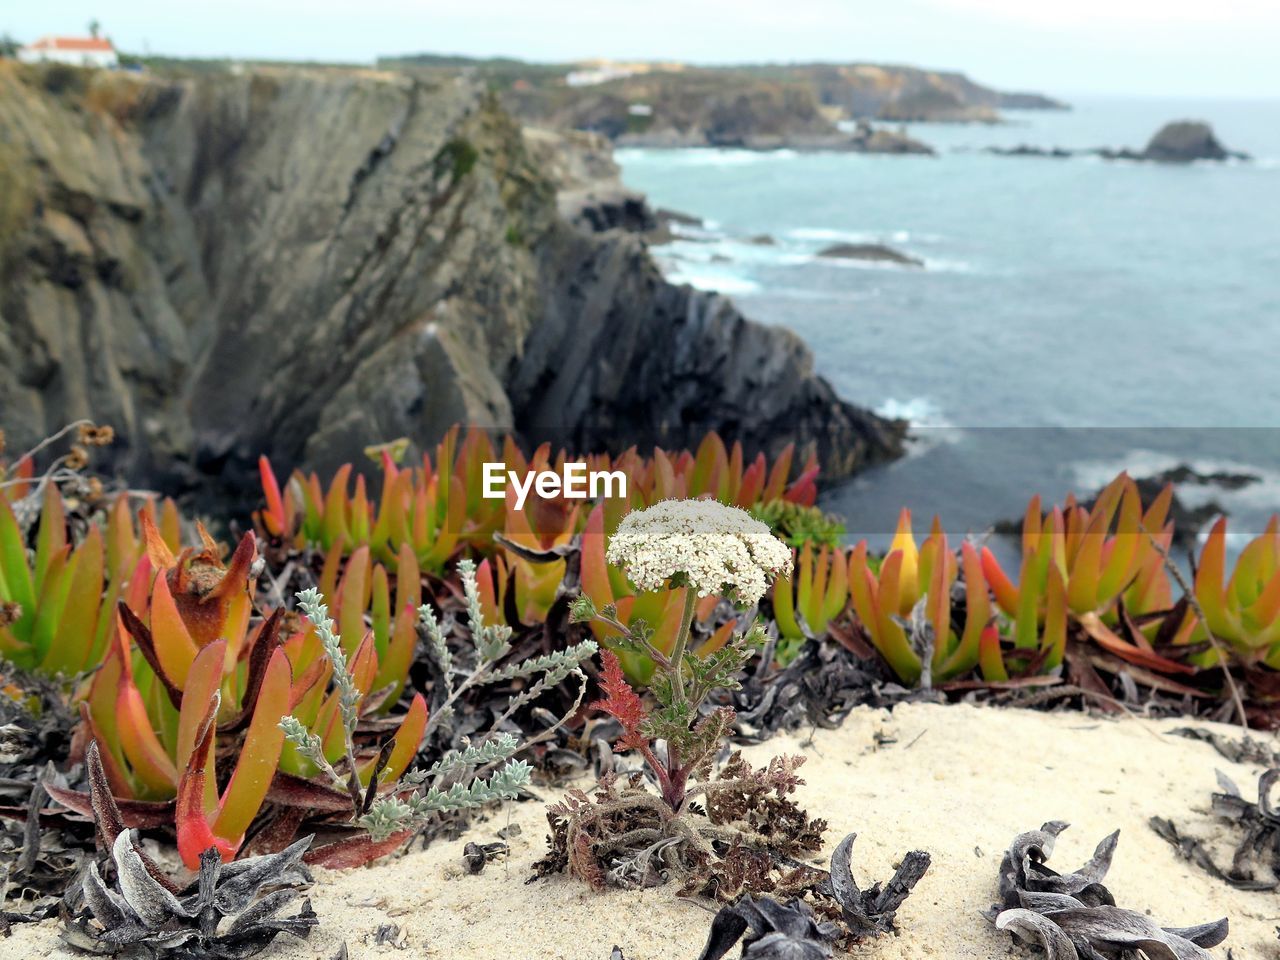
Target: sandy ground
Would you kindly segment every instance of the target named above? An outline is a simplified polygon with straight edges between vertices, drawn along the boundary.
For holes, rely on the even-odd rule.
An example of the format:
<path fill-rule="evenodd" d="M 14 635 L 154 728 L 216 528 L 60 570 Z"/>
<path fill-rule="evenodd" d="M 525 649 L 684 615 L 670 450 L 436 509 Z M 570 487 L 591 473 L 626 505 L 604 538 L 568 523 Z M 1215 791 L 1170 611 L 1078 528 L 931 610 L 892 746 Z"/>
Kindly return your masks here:
<path fill-rule="evenodd" d="M 934 865 L 898 915 L 901 934 L 861 945 L 853 956 L 873 959 L 1031 957 L 979 916 L 995 896 L 996 872 L 1002 852 L 1016 834 L 1056 818 L 1073 824 L 1060 839 L 1051 864 L 1072 870 L 1089 858 L 1097 841 L 1118 826 L 1122 836 L 1107 883 L 1120 905 L 1148 912 L 1162 925 L 1184 926 L 1229 916 L 1232 935 L 1213 955 L 1241 960 L 1277 956 L 1280 895 L 1235 891 L 1182 860 L 1146 824 L 1151 815 L 1167 815 L 1193 835 L 1220 840 L 1227 835 L 1208 810 L 1216 769 L 1224 770 L 1250 797 L 1260 769 L 1228 762 L 1205 744 L 1166 734 L 1184 721 L 1100 720 L 1074 713 L 1053 714 L 963 706 L 903 705 L 891 712 L 859 709 L 837 731 L 777 738 L 746 752 L 756 762 L 782 751 L 808 754 L 800 798 L 811 812 L 829 819 L 828 852 L 848 831 L 858 832 L 852 869 L 861 886 L 888 878 L 899 855 L 916 847 L 931 852 Z M 491 864 L 477 877 L 461 870 L 462 841 L 443 843 L 375 868 L 320 875 L 311 897 L 322 922 L 308 943 L 282 937 L 263 957 L 328 960 L 345 939 L 352 958 L 398 955 L 393 946 L 373 944 L 379 926 L 396 925 L 402 955 L 457 960 L 545 958 L 559 960 L 605 960 L 616 943 L 630 960 L 695 960 L 707 934 L 711 914 L 696 904 L 674 900 L 671 890 L 593 892 L 563 877 L 526 885 L 531 865 L 543 852 L 546 824 L 542 805 L 526 802 L 477 826 L 470 839 L 488 843 L 508 823 L 521 825 L 508 864 Z M 65 957 L 52 926 L 20 927 L 0 947 L 0 958 Z M 877 747 L 877 733 L 896 741 Z"/>

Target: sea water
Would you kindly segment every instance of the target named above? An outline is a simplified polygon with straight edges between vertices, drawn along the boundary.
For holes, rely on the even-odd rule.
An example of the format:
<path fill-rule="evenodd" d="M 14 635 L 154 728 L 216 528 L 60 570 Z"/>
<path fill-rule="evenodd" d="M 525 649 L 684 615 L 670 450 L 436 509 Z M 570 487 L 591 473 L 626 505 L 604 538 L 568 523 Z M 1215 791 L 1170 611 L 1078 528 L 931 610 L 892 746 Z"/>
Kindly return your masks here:
<path fill-rule="evenodd" d="M 652 204 L 704 217 L 707 226 L 655 251 L 670 279 L 729 294 L 749 318 L 794 329 L 813 349 L 818 370 L 850 401 L 911 421 L 914 440 L 908 457 L 825 491 L 822 505 L 846 516 L 851 534 L 884 543 L 902 506 L 912 507 L 919 530 L 937 513 L 950 533 L 981 533 L 997 520 L 1019 517 L 1032 492 L 1057 501 L 1069 491 L 1088 495 L 1122 468 L 1144 476 L 1185 462 L 1200 470 L 1250 473 L 1260 480 L 1237 491 L 1184 485 L 1178 492 L 1189 503 L 1213 501 L 1227 509 L 1234 534 L 1255 534 L 1280 504 L 1280 103 L 1084 100 L 1069 112 L 1019 112 L 996 126 L 915 125 L 909 131 L 938 149 L 937 157 L 719 150 L 620 150 L 625 182 L 648 193 Z M 1207 119 L 1228 148 L 1252 153 L 1253 161 L 1167 166 L 1078 156 L 1067 159 L 992 156 L 986 146 L 1141 147 L 1163 122 L 1181 118 Z M 880 242 L 925 261 L 924 269 L 818 257 L 820 249 L 837 242 Z"/>

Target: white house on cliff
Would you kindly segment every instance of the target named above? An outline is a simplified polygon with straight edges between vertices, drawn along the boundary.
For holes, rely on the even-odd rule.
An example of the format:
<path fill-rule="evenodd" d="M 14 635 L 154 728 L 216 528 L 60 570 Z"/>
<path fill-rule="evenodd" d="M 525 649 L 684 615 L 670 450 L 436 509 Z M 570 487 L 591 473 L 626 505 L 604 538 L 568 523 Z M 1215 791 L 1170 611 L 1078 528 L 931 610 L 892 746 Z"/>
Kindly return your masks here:
<path fill-rule="evenodd" d="M 27 63 L 54 62 L 85 67 L 115 67 L 118 63 L 118 57 L 110 40 L 104 38 L 86 37 L 46 36 L 18 50 L 18 60 Z"/>

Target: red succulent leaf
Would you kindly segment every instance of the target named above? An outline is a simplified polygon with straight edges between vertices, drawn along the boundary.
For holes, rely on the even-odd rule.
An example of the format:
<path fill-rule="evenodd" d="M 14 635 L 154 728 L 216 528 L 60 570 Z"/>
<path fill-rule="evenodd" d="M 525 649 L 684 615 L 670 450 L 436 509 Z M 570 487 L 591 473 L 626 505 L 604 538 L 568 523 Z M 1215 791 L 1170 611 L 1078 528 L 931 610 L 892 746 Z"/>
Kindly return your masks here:
<path fill-rule="evenodd" d="M 336 869 L 366 866 L 374 860 L 392 853 L 401 847 L 412 834 L 413 830 L 405 830 L 380 841 L 374 841 L 367 833 L 341 840 L 309 850 L 302 859 L 307 865 Z"/>
<path fill-rule="evenodd" d="M 206 769 L 209 760 L 214 738 L 219 697 L 214 696 L 202 724 L 201 731 L 178 785 L 175 817 L 178 839 L 178 849 L 184 863 L 189 869 L 198 870 L 202 853 L 211 848 L 216 848 L 224 861 L 232 860 L 236 851 L 236 845 L 214 835 L 204 808 Z"/>
<path fill-rule="evenodd" d="M 266 796 L 268 802 L 287 808 L 294 808 L 323 813 L 350 811 L 352 803 L 350 795 L 344 791 L 339 791 L 318 782 L 277 770 Z"/>
<path fill-rule="evenodd" d="M 286 535 L 286 513 L 277 479 L 265 454 L 259 458 L 259 471 L 267 508 L 259 513 L 263 526 L 269 534 L 279 537 Z"/>

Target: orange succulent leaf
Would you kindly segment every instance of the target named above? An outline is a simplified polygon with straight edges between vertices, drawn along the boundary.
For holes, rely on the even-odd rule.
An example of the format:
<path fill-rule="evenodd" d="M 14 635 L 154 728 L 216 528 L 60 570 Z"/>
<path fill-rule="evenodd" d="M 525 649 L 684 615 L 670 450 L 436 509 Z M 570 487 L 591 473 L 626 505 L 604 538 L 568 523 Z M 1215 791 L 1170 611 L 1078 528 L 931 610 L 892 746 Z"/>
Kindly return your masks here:
<path fill-rule="evenodd" d="M 1049 651 L 1044 661 L 1044 668 L 1049 671 L 1061 664 L 1064 656 L 1067 636 L 1067 610 L 1066 589 L 1059 569 L 1055 566 L 1050 566 L 1046 594 L 1046 607 L 1041 648 Z"/>
<path fill-rule="evenodd" d="M 1239 624 L 1229 611 L 1223 584 L 1226 561 L 1226 518 L 1219 518 L 1213 526 L 1201 553 L 1194 586 L 1196 597 L 1207 621 L 1207 626 L 1215 635 L 1234 636 L 1239 633 Z"/>
<path fill-rule="evenodd" d="M 64 545 L 51 560 L 45 575 L 44 589 L 39 597 L 35 620 L 31 627 L 30 643 L 36 664 L 41 663 L 52 653 L 54 637 L 69 598 L 71 584 L 74 577 L 76 558 L 70 545 Z"/>
<path fill-rule="evenodd" d="M 849 590 L 855 612 L 868 632 L 874 635 L 878 618 L 877 606 L 878 598 L 878 585 L 867 564 L 867 545 L 865 539 L 856 544 L 849 558 Z"/>
<path fill-rule="evenodd" d="M 142 530 L 144 547 L 152 565 L 159 571 L 167 571 L 177 566 L 178 560 L 162 536 L 156 526 L 151 510 L 143 509 L 138 512 L 139 522 Z"/>
<path fill-rule="evenodd" d="M 990 682 L 1000 682 L 1007 681 L 1009 677 L 1003 658 L 1000 645 L 1000 636 L 996 627 L 992 625 L 987 627 L 981 632 L 979 662 L 984 679 Z"/>
<path fill-rule="evenodd" d="M 122 637 L 113 637 L 103 661 L 90 682 L 85 704 L 99 732 L 95 739 L 99 740 L 121 766 L 124 760 L 119 738 L 119 719 L 116 709 L 118 691 L 126 674 L 125 661 L 127 655 Z"/>
<path fill-rule="evenodd" d="M 392 690 L 386 701 L 386 710 L 395 704 L 404 688 L 417 646 L 417 608 L 407 603 L 396 617 L 385 654 L 378 658 L 378 672 L 373 689 L 380 689 L 391 684 Z"/>
<path fill-rule="evenodd" d="M 919 567 L 919 552 L 911 529 L 911 514 L 909 509 L 903 508 L 900 514 L 896 531 L 889 548 L 888 557 L 896 553 L 900 556 L 899 567 L 894 579 L 895 587 L 892 594 L 897 613 L 902 616 L 908 616 L 920 594 Z M 882 567 L 881 577 L 882 591 L 884 586 L 884 571 Z"/>
<path fill-rule="evenodd" d="M 216 601 L 224 602 L 233 597 L 241 595 L 247 590 L 257 553 L 255 536 L 252 531 L 248 531 L 241 538 L 219 582 L 205 598 L 205 603 Z"/>
<path fill-rule="evenodd" d="M 95 525 L 90 527 L 85 539 L 75 552 L 74 569 L 70 576 L 68 597 L 57 625 L 50 648 L 42 665 L 45 672 L 73 674 L 88 668 L 95 643 L 105 580 L 105 553 L 101 528 Z"/>
<path fill-rule="evenodd" d="M 350 556 L 338 586 L 337 595 L 337 622 L 345 653 L 349 656 L 365 634 L 364 614 L 371 591 L 371 561 L 368 546 L 360 546 Z"/>
<path fill-rule="evenodd" d="M 178 689 L 184 689 L 188 672 L 199 650 L 197 643 L 190 633 L 171 592 L 167 577 L 162 570 L 156 575 L 150 601 L 150 628 L 156 655 L 166 675 Z M 142 612 L 133 607 L 135 613 L 141 618 Z"/>
<path fill-rule="evenodd" d="M 738 489 L 735 500 L 736 505 L 743 509 L 748 509 L 760 501 L 766 478 L 766 462 L 763 454 L 758 454 L 755 460 L 744 470 Z"/>
<path fill-rule="evenodd" d="M 720 626 L 696 651 L 697 656 L 705 658 L 725 647 L 729 641 L 733 637 L 736 621 L 731 619 Z"/>
<path fill-rule="evenodd" d="M 904 570 L 906 564 L 903 549 L 891 549 L 882 562 L 879 575 L 879 587 L 877 599 L 881 625 L 891 622 L 894 615 L 909 615 L 914 604 L 905 604 L 902 599 L 905 592 L 903 588 Z M 909 575 L 915 576 L 914 561 Z"/>
<path fill-rule="evenodd" d="M 788 639 L 804 639 L 804 635 L 795 616 L 794 587 L 791 578 L 779 576 L 772 586 L 772 597 L 773 615 L 781 635 Z"/>
<path fill-rule="evenodd" d="M 96 723 L 88 703 L 80 702 L 80 715 L 86 737 L 89 741 L 89 749 L 93 750 L 97 746 L 99 750 L 99 759 L 110 788 L 109 793 L 118 799 L 134 799 L 134 793 L 130 779 L 116 753 L 104 745 L 101 732 Z"/>
<path fill-rule="evenodd" d="M 289 712 L 293 680 L 289 661 L 283 649 L 277 647 L 271 657 L 259 689 L 253 715 L 233 772 L 222 797 L 213 829 L 218 835 L 236 839 L 237 845 L 260 808 L 279 764 L 285 735 L 279 726 L 281 718 Z"/>
<path fill-rule="evenodd" d="M 342 465 L 335 474 L 323 503 L 323 513 L 322 528 L 324 545 L 329 546 L 341 539 L 350 539 L 347 524 L 347 513 L 349 505 L 348 485 L 353 466 L 348 463 Z"/>
<path fill-rule="evenodd" d="M 201 735 L 210 704 L 219 698 L 219 689 L 221 684 L 226 641 L 218 640 L 202 649 L 193 662 L 187 675 L 179 717 L 175 756 L 176 766 L 185 769 Z M 206 798 L 206 808 L 212 809 L 211 801 L 216 801 L 216 794 Z"/>
<path fill-rule="evenodd" d="M 1015 646 L 1021 649 L 1035 649 L 1038 645 L 1041 588 L 1033 574 L 1038 562 L 1038 553 L 1034 549 L 1024 554 L 1020 582 L 1017 611 L 1015 617 Z"/>
<path fill-rule="evenodd" d="M 796 596 L 797 605 L 811 630 L 817 630 L 820 626 L 816 623 L 818 602 L 814 597 L 823 589 L 825 578 L 825 570 L 815 570 L 815 558 L 810 544 L 806 542 L 800 552 L 797 571 Z M 825 548 L 817 561 L 819 569 L 825 559 Z"/>
<path fill-rule="evenodd" d="M 981 558 L 976 548 L 966 540 L 961 544 L 961 562 L 964 572 L 966 599 L 966 619 L 964 628 L 955 650 L 935 671 L 939 679 L 946 680 L 966 673 L 979 663 L 981 634 L 990 624 L 992 613 L 986 582 L 982 572 Z"/>
<path fill-rule="evenodd" d="M 615 597 L 610 581 L 605 551 L 604 514 L 602 505 L 596 505 L 590 512 L 581 542 L 581 576 L 583 593 L 589 597 L 599 609 L 615 601 Z"/>
<path fill-rule="evenodd" d="M 783 498 L 786 491 L 786 486 L 794 456 L 794 443 L 789 443 L 783 450 L 776 460 L 769 474 L 761 499 L 766 502 Z"/>
<path fill-rule="evenodd" d="M 150 797 L 164 798 L 171 795 L 177 784 L 178 771 L 154 730 L 142 696 L 131 677 L 125 677 L 122 681 L 116 696 L 117 732 L 123 753 L 141 786 Z"/>
<path fill-rule="evenodd" d="M 395 735 L 395 743 L 389 755 L 381 777 L 382 782 L 391 783 L 398 782 L 415 756 L 425 732 L 429 711 L 425 700 L 421 694 L 415 694 L 411 703 Z M 376 761 L 376 757 L 361 768 L 361 782 L 367 787 Z"/>
<path fill-rule="evenodd" d="M 1196 667 L 1183 663 L 1174 661 L 1130 643 L 1116 634 L 1104 624 L 1096 613 L 1089 612 L 1077 618 L 1080 625 L 1091 638 L 1106 650 L 1131 663 L 1162 673 L 1193 674 L 1197 672 Z"/>
<path fill-rule="evenodd" d="M 826 589 L 827 596 L 823 606 L 822 615 L 825 621 L 829 622 L 838 618 L 849 602 L 849 584 L 848 563 L 844 550 L 838 547 L 831 550 L 831 566 Z"/>
<path fill-rule="evenodd" d="M 1019 605 L 1019 590 L 1010 580 L 1000 566 L 993 552 L 987 547 L 983 547 L 981 553 L 981 563 L 983 574 L 999 606 L 1008 616 L 1016 616 Z"/>
<path fill-rule="evenodd" d="M 325 556 L 320 575 L 318 587 L 321 593 L 326 597 L 337 597 L 337 583 L 344 553 L 345 541 L 341 539 L 326 549 Z"/>
<path fill-rule="evenodd" d="M 1022 526 L 1022 548 L 1024 552 L 1034 548 L 1038 545 L 1043 529 L 1042 524 L 1043 520 L 1041 499 L 1038 494 L 1031 498 L 1025 511 Z"/>

